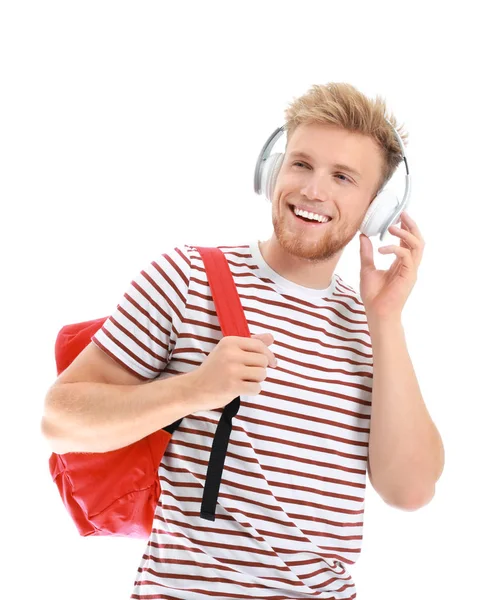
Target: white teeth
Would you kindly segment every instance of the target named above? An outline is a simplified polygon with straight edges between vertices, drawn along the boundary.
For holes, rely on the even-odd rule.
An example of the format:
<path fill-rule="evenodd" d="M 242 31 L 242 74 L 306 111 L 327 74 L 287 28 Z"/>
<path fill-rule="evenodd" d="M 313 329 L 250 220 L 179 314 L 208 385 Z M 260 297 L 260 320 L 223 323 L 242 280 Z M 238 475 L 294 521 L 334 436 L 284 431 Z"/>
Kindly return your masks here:
<path fill-rule="evenodd" d="M 301 216 L 308 219 L 313 220 L 315 220 L 321 223 L 325 223 L 329 221 L 329 219 L 327 216 L 319 215 L 315 213 L 309 212 L 295 208 L 294 207 L 294 212 L 297 216 Z"/>

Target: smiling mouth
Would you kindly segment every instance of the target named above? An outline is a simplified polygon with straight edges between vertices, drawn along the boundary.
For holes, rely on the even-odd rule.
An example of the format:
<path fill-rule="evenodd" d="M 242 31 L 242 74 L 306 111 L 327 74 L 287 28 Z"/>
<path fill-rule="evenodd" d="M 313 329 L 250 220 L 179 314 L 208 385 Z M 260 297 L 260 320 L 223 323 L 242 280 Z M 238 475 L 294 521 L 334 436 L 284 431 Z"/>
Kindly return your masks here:
<path fill-rule="evenodd" d="M 298 209 L 298 214 L 295 213 L 295 207 L 292 205 L 288 205 L 290 210 L 296 219 L 314 225 L 322 225 L 326 224 L 332 220 L 332 218 L 326 215 L 319 215 L 316 213 L 312 213 L 305 211 L 301 211 L 300 215 Z"/>

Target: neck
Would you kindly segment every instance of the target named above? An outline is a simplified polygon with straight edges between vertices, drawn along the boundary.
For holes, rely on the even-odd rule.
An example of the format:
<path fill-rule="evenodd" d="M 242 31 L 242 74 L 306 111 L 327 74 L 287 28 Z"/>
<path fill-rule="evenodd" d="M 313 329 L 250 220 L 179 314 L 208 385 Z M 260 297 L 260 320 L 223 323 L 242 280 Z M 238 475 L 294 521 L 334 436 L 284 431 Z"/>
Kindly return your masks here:
<path fill-rule="evenodd" d="M 259 242 L 259 248 L 263 258 L 268 265 L 272 269 L 281 276 L 293 283 L 309 288 L 316 289 L 324 289 L 330 286 L 333 273 L 342 254 L 342 250 L 328 260 L 321 262 L 316 262 L 294 256 L 286 251 L 279 243 L 274 235 L 267 241 L 263 242 Z"/>

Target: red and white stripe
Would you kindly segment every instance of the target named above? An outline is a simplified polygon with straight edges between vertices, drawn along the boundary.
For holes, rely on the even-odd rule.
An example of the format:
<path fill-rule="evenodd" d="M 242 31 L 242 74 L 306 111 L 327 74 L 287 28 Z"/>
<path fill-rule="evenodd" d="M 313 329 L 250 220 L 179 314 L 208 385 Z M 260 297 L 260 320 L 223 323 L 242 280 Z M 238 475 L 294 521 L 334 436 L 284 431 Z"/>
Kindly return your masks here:
<path fill-rule="evenodd" d="M 271 332 L 275 340 L 270 348 L 278 359 L 278 368 L 270 369 L 259 396 L 242 398 L 240 410 L 234 419 L 217 506 L 215 523 L 199 518 L 209 453 L 221 411 L 202 411 L 185 418 L 171 440 L 159 470 L 162 490 L 154 521 L 152 534 L 139 568 L 132 598 L 201 600 L 205 598 L 288 600 L 297 598 L 354 599 L 357 591 L 345 565 L 353 565 L 361 550 L 372 383 L 372 349 L 363 306 L 358 295 L 335 274 L 330 290 L 319 291 L 298 287 L 275 274 L 262 259 L 256 242 L 248 246 L 222 247 L 232 272 L 251 333 Z M 195 248 L 186 245 L 160 257 L 135 279 L 114 314 L 93 339 L 105 351 L 132 372 L 145 379 L 174 376 L 197 368 L 222 337 L 201 257 Z"/>

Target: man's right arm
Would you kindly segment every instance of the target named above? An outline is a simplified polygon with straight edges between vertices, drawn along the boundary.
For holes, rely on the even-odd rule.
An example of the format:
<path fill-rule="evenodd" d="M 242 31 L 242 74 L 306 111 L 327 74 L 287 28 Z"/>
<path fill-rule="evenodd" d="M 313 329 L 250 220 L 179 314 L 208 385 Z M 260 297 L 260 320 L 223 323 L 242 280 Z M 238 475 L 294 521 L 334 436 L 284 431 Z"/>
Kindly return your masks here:
<path fill-rule="evenodd" d="M 267 376 L 266 367 L 276 367 L 276 359 L 268 346 L 274 342 L 271 334 L 265 333 L 246 338 L 230 336 L 221 339 L 200 366 L 189 373 L 146 382 L 128 371 L 94 344 L 90 343 L 61 375 L 46 396 L 42 430 L 53 451 L 59 454 L 70 452 L 106 452 L 126 446 L 186 416 L 202 410 L 212 410 L 223 407 L 239 395 L 255 396 L 261 392 L 260 384 Z"/>
<path fill-rule="evenodd" d="M 130 373 L 94 344 L 90 343 L 61 375 L 49 390 L 46 396 L 42 421 L 42 432 L 53 452 L 60 454 L 71 452 L 106 452 L 129 445 L 195 411 L 198 403 L 196 386 L 192 385 L 191 373 L 151 381 L 142 379 Z"/>

